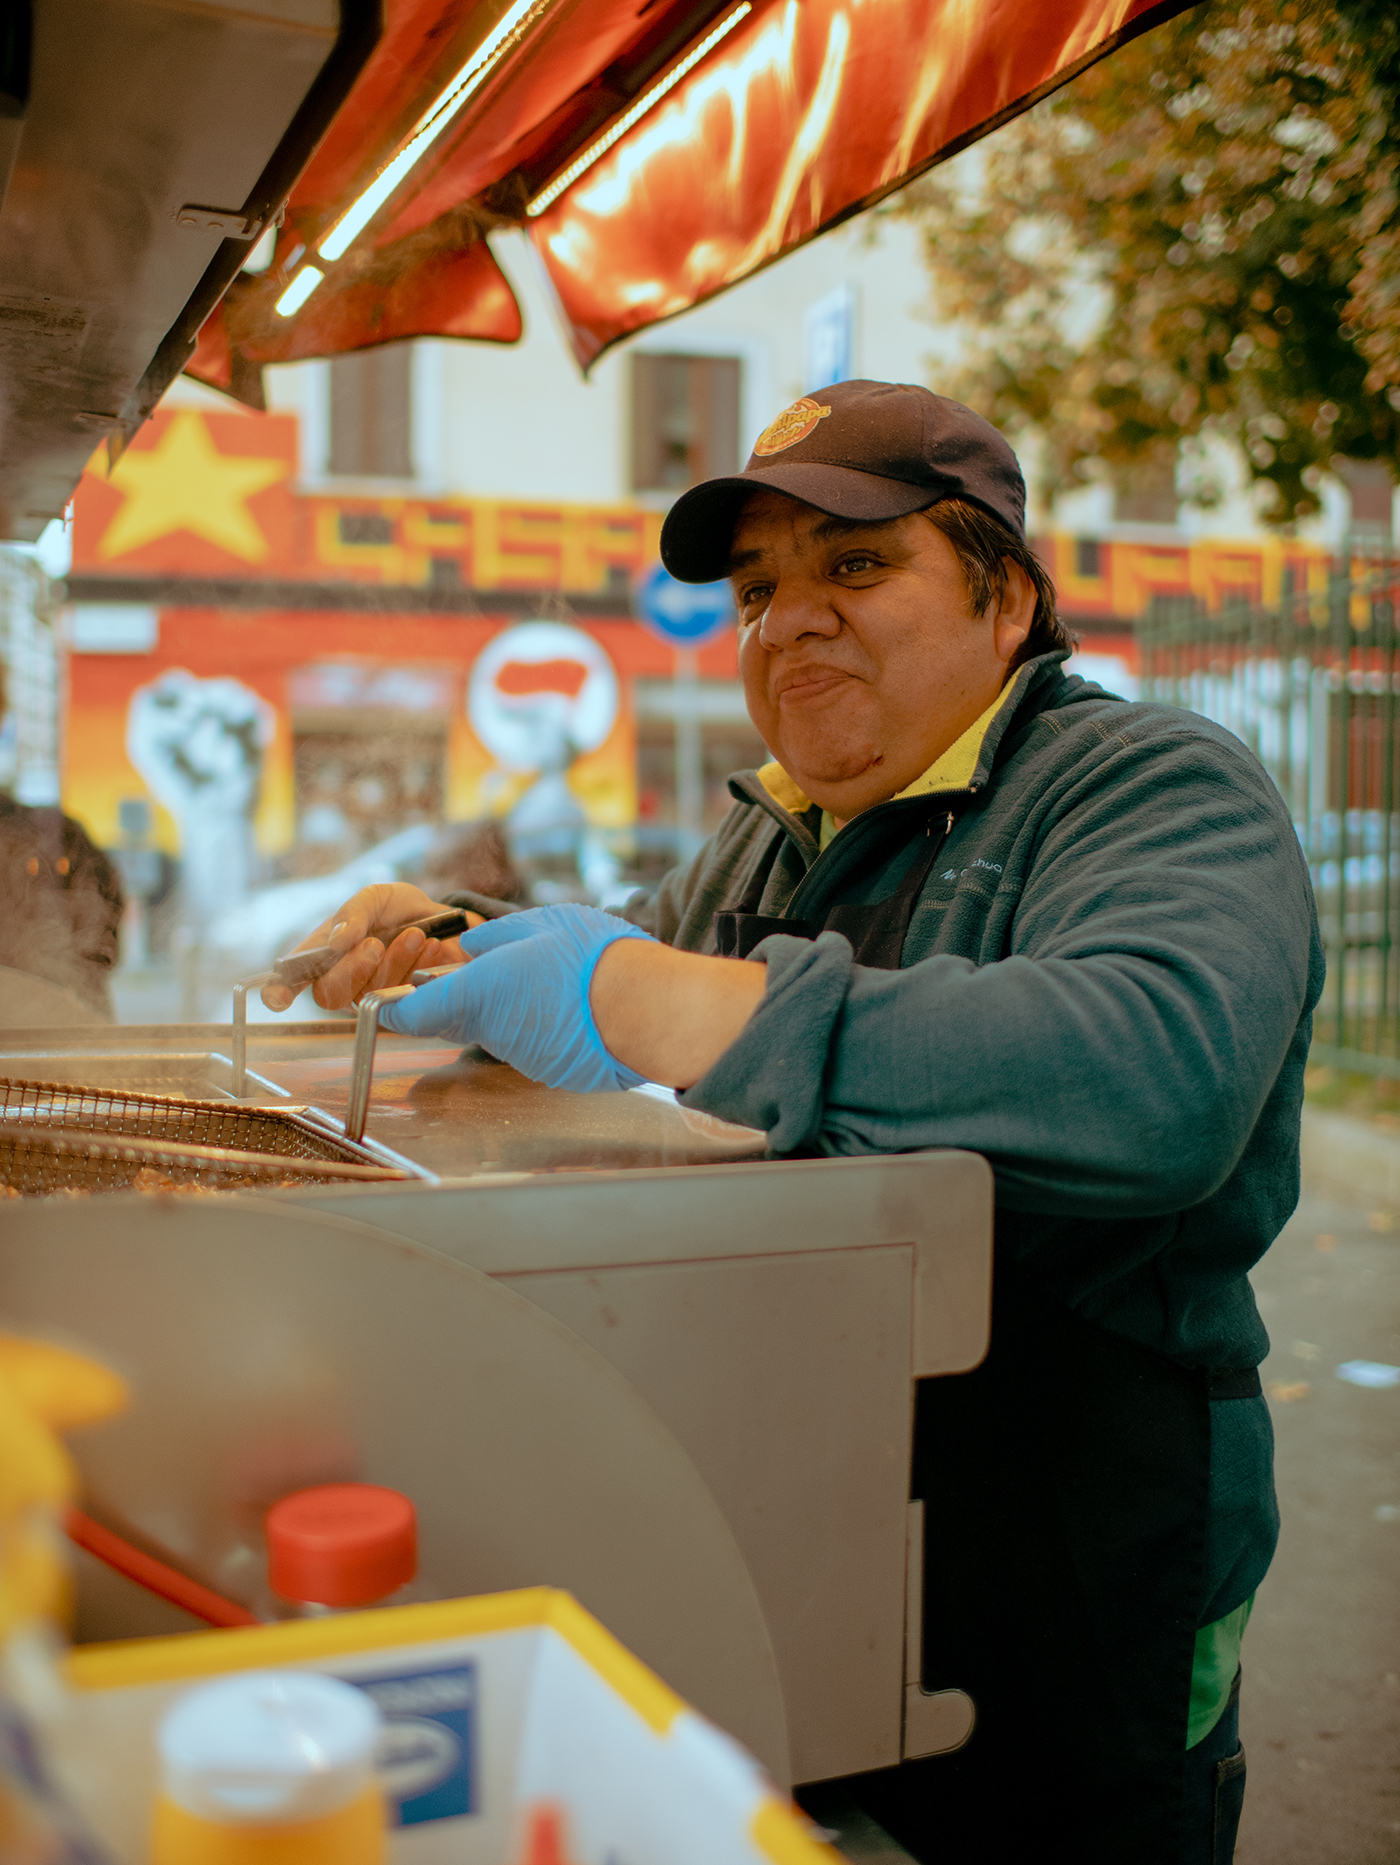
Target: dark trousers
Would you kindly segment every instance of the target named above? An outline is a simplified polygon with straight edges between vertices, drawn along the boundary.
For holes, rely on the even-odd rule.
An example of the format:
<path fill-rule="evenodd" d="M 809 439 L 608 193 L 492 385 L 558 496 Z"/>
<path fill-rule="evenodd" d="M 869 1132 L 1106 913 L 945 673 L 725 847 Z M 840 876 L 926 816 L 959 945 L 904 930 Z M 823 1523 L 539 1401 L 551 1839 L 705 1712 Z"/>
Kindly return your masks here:
<path fill-rule="evenodd" d="M 1237 1670 L 1228 1704 L 1214 1730 L 1187 1752 L 1184 1784 L 1181 1865 L 1231 1865 L 1244 1797 L 1246 1778 L 1246 1760 L 1239 1734 L 1239 1705 L 1241 1674 Z"/>
<path fill-rule="evenodd" d="M 1020 1845 L 1010 1851 L 960 1799 L 961 1818 L 941 1812 L 938 1767 L 957 1766 L 957 1756 L 799 1788 L 796 1797 L 818 1823 L 840 1831 L 857 1807 L 887 1827 L 920 1865 L 1021 1865 L 1031 1855 Z M 1214 1729 L 1185 1755 L 1180 1865 L 1232 1865 L 1245 1788 L 1245 1758 L 1239 1735 L 1240 1675 L 1237 1671 L 1228 1705 Z M 1035 1857 L 1046 1865 L 1071 1865 L 1083 1855 L 1083 1836 L 1047 1825 L 1035 1840 Z M 1003 1791 L 1014 1792 L 1013 1783 L 1004 1782 Z M 893 1792 L 894 1782 L 905 1791 Z"/>

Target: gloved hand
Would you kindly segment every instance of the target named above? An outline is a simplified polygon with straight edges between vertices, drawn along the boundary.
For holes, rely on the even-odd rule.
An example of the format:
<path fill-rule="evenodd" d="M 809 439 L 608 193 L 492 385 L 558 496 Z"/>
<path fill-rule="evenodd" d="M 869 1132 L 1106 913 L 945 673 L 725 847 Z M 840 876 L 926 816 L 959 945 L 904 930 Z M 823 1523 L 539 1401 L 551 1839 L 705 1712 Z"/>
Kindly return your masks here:
<path fill-rule="evenodd" d="M 633 1088 L 645 1079 L 616 1060 L 604 1046 L 588 1002 L 593 971 L 603 951 L 618 939 L 651 937 L 618 917 L 582 904 L 562 904 L 513 913 L 481 924 L 461 936 L 461 946 L 472 962 L 381 1009 L 380 1027 L 399 1033 L 442 1036 L 464 1043 L 477 1043 L 533 1080 L 581 1093 Z"/>

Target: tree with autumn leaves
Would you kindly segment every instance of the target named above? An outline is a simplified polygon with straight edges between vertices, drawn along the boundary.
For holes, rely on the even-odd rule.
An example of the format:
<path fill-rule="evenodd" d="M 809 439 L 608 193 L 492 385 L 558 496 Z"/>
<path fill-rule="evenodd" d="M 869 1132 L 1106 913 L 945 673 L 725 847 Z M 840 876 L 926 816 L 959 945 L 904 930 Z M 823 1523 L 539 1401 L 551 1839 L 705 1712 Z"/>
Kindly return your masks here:
<path fill-rule="evenodd" d="M 1254 479 L 1268 484 L 1261 515 L 1278 525 L 1317 509 L 1320 480 L 1339 458 L 1400 464 L 1400 9 L 1394 0 L 1211 0 L 1142 35 L 965 155 L 914 184 L 884 210 L 917 222 L 933 281 L 935 314 L 964 332 L 963 362 L 933 385 L 977 407 L 1010 432 L 1040 436 L 1046 492 L 1064 492 L 1105 470 L 1121 479 L 1181 452 L 1197 466 L 1186 495 L 1210 503 L 1209 439 L 1236 442 Z"/>

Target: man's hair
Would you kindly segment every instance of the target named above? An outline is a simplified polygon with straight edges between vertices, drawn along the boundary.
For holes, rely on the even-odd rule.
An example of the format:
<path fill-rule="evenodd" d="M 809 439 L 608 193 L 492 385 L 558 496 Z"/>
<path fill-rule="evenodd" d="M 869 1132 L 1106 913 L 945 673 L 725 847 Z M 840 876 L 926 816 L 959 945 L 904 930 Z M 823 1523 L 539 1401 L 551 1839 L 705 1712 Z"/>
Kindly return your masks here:
<path fill-rule="evenodd" d="M 980 616 L 994 600 L 1000 601 L 1007 594 L 1007 562 L 1021 568 L 1036 593 L 1036 607 L 1028 635 L 1011 662 L 1013 668 L 1054 649 L 1072 649 L 1075 639 L 1058 614 L 1056 590 L 1050 575 L 1030 546 L 984 509 L 966 500 L 945 499 L 925 509 L 922 515 L 949 541 L 965 578 L 971 609 Z"/>

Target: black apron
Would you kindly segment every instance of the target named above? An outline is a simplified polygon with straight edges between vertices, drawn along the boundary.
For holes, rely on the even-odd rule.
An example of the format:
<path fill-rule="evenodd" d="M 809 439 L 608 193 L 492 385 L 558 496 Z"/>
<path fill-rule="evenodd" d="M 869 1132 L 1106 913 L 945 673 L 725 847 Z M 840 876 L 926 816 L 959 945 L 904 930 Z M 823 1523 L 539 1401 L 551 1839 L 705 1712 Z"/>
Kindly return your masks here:
<path fill-rule="evenodd" d="M 849 1779 L 854 1795 L 915 1857 L 942 1865 L 1047 1865 L 1178 1865 L 1183 1759 L 1195 1632 L 1203 1587 L 1210 1447 L 1209 1400 L 1259 1391 L 1257 1371 L 1208 1377 L 1079 1318 L 1014 1262 L 997 1257 L 990 1351 L 973 1373 L 918 1382 L 911 1494 L 926 1499 L 922 1685 L 965 1690 L 977 1706 L 975 1733 L 961 1751 Z M 769 934 L 843 933 L 863 966 L 898 970 L 912 912 L 953 823 L 951 814 L 932 819 L 900 885 L 871 905 L 834 905 L 820 922 L 757 913 L 771 863 L 752 881 L 738 909 L 715 915 L 719 953 L 745 957 Z"/>
<path fill-rule="evenodd" d="M 756 911 L 781 849 L 781 838 L 775 838 L 767 860 L 761 863 L 737 909 L 717 912 L 714 917 L 718 956 L 747 958 L 764 938 L 780 933 L 814 940 L 823 931 L 839 932 L 851 942 L 857 961 L 873 968 L 899 970 L 909 923 L 926 881 L 954 823 L 953 812 L 941 812 L 927 820 L 923 829 L 923 850 L 914 854 L 904 877 L 891 895 L 872 904 L 835 904 L 822 921 L 761 914 Z M 886 851 L 877 848 L 874 858 L 883 864 Z"/>

